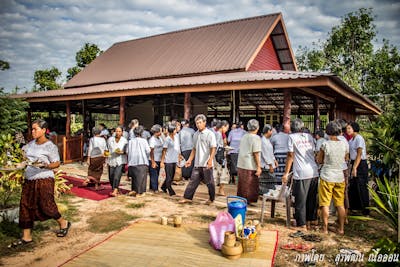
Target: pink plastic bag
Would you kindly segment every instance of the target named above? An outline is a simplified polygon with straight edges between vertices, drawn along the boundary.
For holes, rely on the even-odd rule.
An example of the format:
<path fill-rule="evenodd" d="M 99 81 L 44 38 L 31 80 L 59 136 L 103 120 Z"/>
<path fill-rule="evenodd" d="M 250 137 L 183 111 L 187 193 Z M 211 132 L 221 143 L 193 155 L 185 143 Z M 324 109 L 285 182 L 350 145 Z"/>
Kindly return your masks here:
<path fill-rule="evenodd" d="M 232 217 L 228 212 L 220 212 L 217 216 L 216 220 L 209 224 L 210 241 L 209 242 L 213 247 L 214 249 L 219 250 L 221 249 L 222 245 L 224 242 L 224 235 L 226 231 L 235 231 L 235 221 Z"/>

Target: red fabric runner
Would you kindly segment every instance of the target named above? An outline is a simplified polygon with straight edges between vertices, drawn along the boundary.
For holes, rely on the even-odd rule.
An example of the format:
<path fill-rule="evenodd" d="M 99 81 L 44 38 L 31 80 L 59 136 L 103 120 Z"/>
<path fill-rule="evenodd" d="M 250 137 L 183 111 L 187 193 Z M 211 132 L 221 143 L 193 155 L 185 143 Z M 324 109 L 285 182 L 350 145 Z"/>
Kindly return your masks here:
<path fill-rule="evenodd" d="M 73 186 L 70 192 L 75 195 L 79 197 L 98 201 L 106 199 L 112 196 L 108 195 L 112 192 L 111 186 L 109 182 L 101 182 L 101 187 L 104 189 L 96 191 L 94 188 L 94 185 L 90 185 L 87 187 L 81 187 L 82 183 L 85 180 L 69 176 L 63 176 L 67 181 L 67 185 L 72 184 Z M 121 193 L 125 194 L 129 192 L 129 191 L 124 189 L 120 189 Z"/>

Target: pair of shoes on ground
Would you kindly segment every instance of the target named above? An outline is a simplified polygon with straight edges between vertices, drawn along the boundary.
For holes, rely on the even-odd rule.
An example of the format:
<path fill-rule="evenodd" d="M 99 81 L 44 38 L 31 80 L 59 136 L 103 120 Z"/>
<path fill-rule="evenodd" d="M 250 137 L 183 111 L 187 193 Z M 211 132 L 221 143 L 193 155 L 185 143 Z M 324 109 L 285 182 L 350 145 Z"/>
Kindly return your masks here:
<path fill-rule="evenodd" d="M 11 248 L 23 247 L 33 243 L 33 239 L 28 241 L 21 238 L 20 238 L 9 245 L 6 247 Z M 68 233 L 71 226 L 71 222 L 68 221 L 67 223 L 67 227 L 59 229 L 60 230 L 56 231 L 56 236 L 59 237 L 65 237 Z"/>

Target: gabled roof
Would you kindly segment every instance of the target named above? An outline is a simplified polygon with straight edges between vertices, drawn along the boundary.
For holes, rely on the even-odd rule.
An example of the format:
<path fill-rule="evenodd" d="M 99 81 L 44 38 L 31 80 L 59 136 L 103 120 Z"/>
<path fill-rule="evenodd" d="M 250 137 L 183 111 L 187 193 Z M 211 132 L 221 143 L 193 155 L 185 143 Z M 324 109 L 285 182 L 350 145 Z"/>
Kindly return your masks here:
<path fill-rule="evenodd" d="M 292 52 L 283 21 L 281 13 L 272 14 L 220 23 L 178 31 L 143 38 L 124 42 L 116 43 L 70 80 L 63 88 L 69 88 L 128 81 L 143 80 L 160 78 L 189 76 L 225 72 L 248 71 L 258 54 L 263 48 L 267 41 L 272 42 L 274 48 L 282 70 L 297 70 Z"/>

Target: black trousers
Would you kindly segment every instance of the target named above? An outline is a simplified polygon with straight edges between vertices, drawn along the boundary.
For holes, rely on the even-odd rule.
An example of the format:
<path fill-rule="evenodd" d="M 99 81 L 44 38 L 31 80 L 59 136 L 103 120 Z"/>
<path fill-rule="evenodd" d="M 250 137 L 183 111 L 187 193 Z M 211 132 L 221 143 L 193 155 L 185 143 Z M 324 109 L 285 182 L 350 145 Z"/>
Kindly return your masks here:
<path fill-rule="evenodd" d="M 113 167 L 109 166 L 109 178 L 110 184 L 113 190 L 116 189 L 118 189 L 120 182 L 122 174 L 124 167 L 124 165 L 119 165 L 115 167 Z"/>
<path fill-rule="evenodd" d="M 161 188 L 164 192 L 168 191 L 169 195 L 172 196 L 176 194 L 172 187 L 172 184 L 175 173 L 176 167 L 176 163 L 165 163 L 165 168 L 166 178 L 164 182 L 161 187 Z"/>
<path fill-rule="evenodd" d="M 197 188 L 202 180 L 204 181 L 208 188 L 209 198 L 209 200 L 214 201 L 215 199 L 215 185 L 213 175 L 213 169 L 208 169 L 205 167 L 195 167 L 192 172 L 191 179 L 190 177 L 189 183 L 186 188 L 184 194 L 184 198 L 192 200 Z"/>
<path fill-rule="evenodd" d="M 350 210 L 362 210 L 363 214 L 368 215 L 370 210 L 366 208 L 369 206 L 368 176 L 368 166 L 366 160 L 361 160 L 359 165 L 357 169 L 357 177 L 350 177 L 349 182 L 349 186 L 348 190 Z M 351 172 L 354 161 L 351 161 L 350 173 Z"/>
<path fill-rule="evenodd" d="M 294 216 L 296 220 L 296 227 L 305 226 L 307 221 L 313 221 L 317 219 L 317 211 L 318 205 L 317 201 L 318 185 L 318 177 L 308 179 L 300 180 L 293 180 L 293 195 L 295 198 L 295 212 Z"/>

